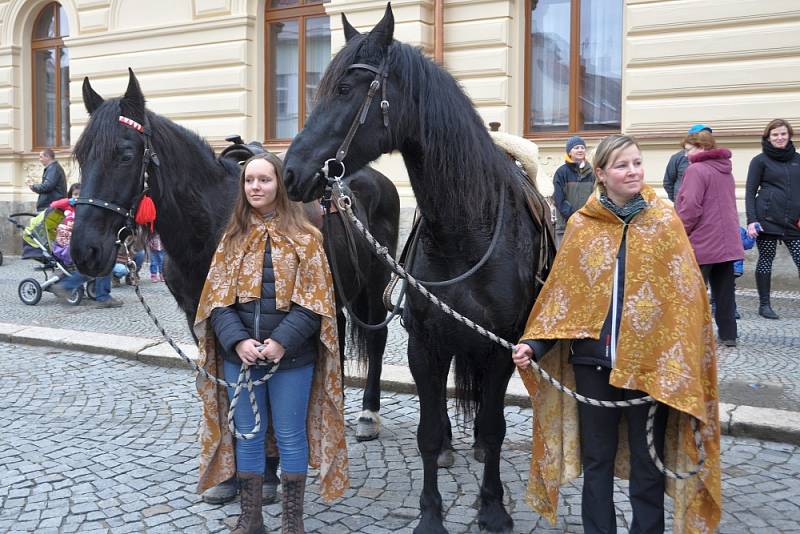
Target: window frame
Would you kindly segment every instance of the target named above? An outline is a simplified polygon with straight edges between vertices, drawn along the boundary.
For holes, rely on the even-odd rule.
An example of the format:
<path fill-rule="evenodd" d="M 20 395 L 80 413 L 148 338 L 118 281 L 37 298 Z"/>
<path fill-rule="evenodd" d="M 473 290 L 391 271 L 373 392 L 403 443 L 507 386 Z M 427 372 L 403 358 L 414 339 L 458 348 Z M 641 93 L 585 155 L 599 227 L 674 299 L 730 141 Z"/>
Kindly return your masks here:
<path fill-rule="evenodd" d="M 581 94 L 581 87 L 580 68 L 581 64 L 580 51 L 581 0 L 570 0 L 570 54 L 569 97 L 569 114 L 568 127 L 566 131 L 535 131 L 530 129 L 531 107 L 530 91 L 531 87 L 531 46 L 532 0 L 525 0 L 524 79 L 523 137 L 534 139 L 566 139 L 575 135 L 583 137 L 602 137 L 621 132 L 622 121 L 620 115 L 620 128 L 612 129 L 596 129 L 588 130 L 576 128 L 578 124 L 584 125 L 581 108 L 579 101 Z"/>
<path fill-rule="evenodd" d="M 33 21 L 31 33 L 30 56 L 32 96 L 31 103 L 32 114 L 31 143 L 32 151 L 39 151 L 46 148 L 61 149 L 68 149 L 72 146 L 63 142 L 62 135 L 63 131 L 62 116 L 62 99 L 61 60 L 63 48 L 67 48 L 64 44 L 64 37 L 61 32 L 61 18 L 58 11 L 65 8 L 58 2 L 50 2 L 39 10 Z M 55 112 L 54 123 L 55 133 L 53 147 L 37 145 L 37 125 L 38 109 L 36 79 L 36 51 L 54 49 L 55 75 Z M 55 37 L 37 38 L 34 34 L 38 22 L 50 9 L 55 21 Z"/>
<path fill-rule="evenodd" d="M 304 126 L 306 111 L 305 93 L 306 71 L 306 45 L 305 41 L 306 19 L 327 16 L 324 5 L 328 0 L 301 0 L 300 5 L 274 8 L 268 6 L 270 0 L 266 0 L 264 27 L 264 42 L 265 90 L 264 99 L 265 121 L 265 144 L 278 145 L 288 144 L 292 138 L 282 138 L 273 136 L 274 125 L 271 123 L 273 111 L 272 100 L 273 93 L 276 89 L 275 80 L 272 71 L 269 28 L 271 23 L 287 21 L 297 21 L 298 27 L 298 84 L 297 88 L 298 100 L 298 133 Z"/>

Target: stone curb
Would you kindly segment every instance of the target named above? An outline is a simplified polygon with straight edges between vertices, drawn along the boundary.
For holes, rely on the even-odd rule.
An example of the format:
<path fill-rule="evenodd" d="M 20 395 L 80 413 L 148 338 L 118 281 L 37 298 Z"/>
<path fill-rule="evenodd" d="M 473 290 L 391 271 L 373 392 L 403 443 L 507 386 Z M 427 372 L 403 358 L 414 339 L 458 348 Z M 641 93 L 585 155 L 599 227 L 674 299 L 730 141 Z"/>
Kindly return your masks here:
<path fill-rule="evenodd" d="M 167 343 L 147 338 L 42 327 L 32 327 L 10 323 L 0 323 L 0 341 L 10 343 L 77 350 L 97 354 L 109 354 L 152 365 L 177 368 L 191 368 Z M 800 412 L 720 403 L 719 408 L 722 434 L 737 437 L 745 437 L 800 445 Z M 381 386 L 385 390 L 416 394 L 416 388 L 408 368 L 400 365 L 383 364 Z M 530 408 L 529 398 L 520 378 L 515 374 L 511 379 L 506 396 L 506 404 Z M 365 380 L 355 362 L 349 361 L 346 366 L 345 385 L 363 387 Z M 180 343 L 180 348 L 194 362 L 199 355 L 195 344 Z M 451 374 L 448 384 L 448 393 L 452 395 L 454 388 Z"/>

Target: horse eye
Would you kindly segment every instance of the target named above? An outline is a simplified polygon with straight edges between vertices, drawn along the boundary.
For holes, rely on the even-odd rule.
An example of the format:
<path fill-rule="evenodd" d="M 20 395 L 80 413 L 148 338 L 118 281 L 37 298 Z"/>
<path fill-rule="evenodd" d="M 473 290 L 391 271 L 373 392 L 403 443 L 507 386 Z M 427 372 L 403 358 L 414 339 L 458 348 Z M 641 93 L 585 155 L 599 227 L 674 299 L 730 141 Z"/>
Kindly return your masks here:
<path fill-rule="evenodd" d="M 131 154 L 124 154 L 121 159 L 121 161 L 126 163 L 132 161 L 133 157 Z"/>
<path fill-rule="evenodd" d="M 342 84 L 338 86 L 338 94 L 341 95 L 346 95 L 350 92 L 351 88 L 350 86 L 345 84 Z"/>

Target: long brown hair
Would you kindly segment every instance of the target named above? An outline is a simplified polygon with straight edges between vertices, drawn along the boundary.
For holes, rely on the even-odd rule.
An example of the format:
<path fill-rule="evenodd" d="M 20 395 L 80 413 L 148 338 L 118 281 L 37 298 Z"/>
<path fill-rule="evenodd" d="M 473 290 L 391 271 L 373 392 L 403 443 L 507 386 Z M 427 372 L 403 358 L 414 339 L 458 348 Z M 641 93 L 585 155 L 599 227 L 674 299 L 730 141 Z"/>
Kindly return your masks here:
<path fill-rule="evenodd" d="M 277 178 L 276 207 L 275 213 L 277 228 L 292 239 L 304 234 L 310 235 L 319 240 L 323 239 L 321 233 L 308 219 L 302 204 L 289 199 L 283 180 L 283 167 L 282 160 L 275 154 L 268 152 L 250 157 L 242 166 L 239 181 L 239 195 L 228 223 L 225 232 L 231 243 L 238 244 L 246 237 L 250 229 L 251 217 L 255 212 L 247 200 L 244 190 L 244 181 L 247 168 L 252 161 L 261 159 L 265 160 L 275 168 Z"/>

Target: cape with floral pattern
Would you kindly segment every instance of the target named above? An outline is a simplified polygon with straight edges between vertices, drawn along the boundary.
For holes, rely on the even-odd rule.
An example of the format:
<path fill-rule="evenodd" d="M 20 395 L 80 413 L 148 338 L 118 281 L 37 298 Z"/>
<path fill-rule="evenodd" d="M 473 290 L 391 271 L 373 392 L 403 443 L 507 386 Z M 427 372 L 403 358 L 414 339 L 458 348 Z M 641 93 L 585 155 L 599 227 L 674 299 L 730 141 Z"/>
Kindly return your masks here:
<path fill-rule="evenodd" d="M 311 235 L 289 236 L 278 231 L 275 218 L 262 218 L 253 214 L 251 228 L 242 246 L 234 247 L 224 235 L 216 250 L 202 293 L 194 327 L 200 354 L 199 364 L 216 376 L 223 376 L 222 357 L 216 351 L 216 339 L 208 318 L 214 308 L 229 306 L 238 300 L 245 303 L 260 297 L 266 239 L 270 239 L 275 279 L 276 305 L 279 310 L 288 311 L 292 302 L 311 310 L 321 316 L 319 355 L 315 365 L 307 419 L 309 446 L 309 465 L 319 468 L 322 497 L 329 501 L 341 496 L 349 486 L 347 450 L 344 431 L 343 397 L 332 279 L 327 260 L 320 242 Z M 204 405 L 199 435 L 201 447 L 198 492 L 202 492 L 233 476 L 236 467 L 232 438 L 227 422 L 228 400 L 226 389 L 198 375 L 197 388 Z"/>
<path fill-rule="evenodd" d="M 698 421 L 707 460 L 699 474 L 684 481 L 667 480 L 667 492 L 674 497 L 674 532 L 713 532 L 721 515 L 718 401 L 715 342 L 704 282 L 683 227 L 672 206 L 659 198 L 649 186 L 641 192 L 648 206 L 629 223 L 626 240 L 627 248 L 622 318 L 615 365 L 609 382 L 616 387 L 641 390 L 670 407 L 664 462 L 675 471 L 686 471 L 699 461 L 691 427 L 692 417 Z M 570 339 L 598 338 L 610 304 L 616 256 L 623 236 L 624 223 L 593 196 L 570 220 L 552 270 L 532 310 L 522 339 L 562 339 L 541 361 L 542 367 L 574 391 L 575 384 L 573 368 L 568 362 Z M 528 367 L 520 373 L 531 397 L 534 415 L 531 465 L 526 499 L 533 508 L 554 523 L 557 516 L 559 486 L 579 476 L 581 471 L 576 401 L 553 388 Z M 617 475 L 627 478 L 629 459 L 626 430 L 621 428 L 616 465 Z"/>

